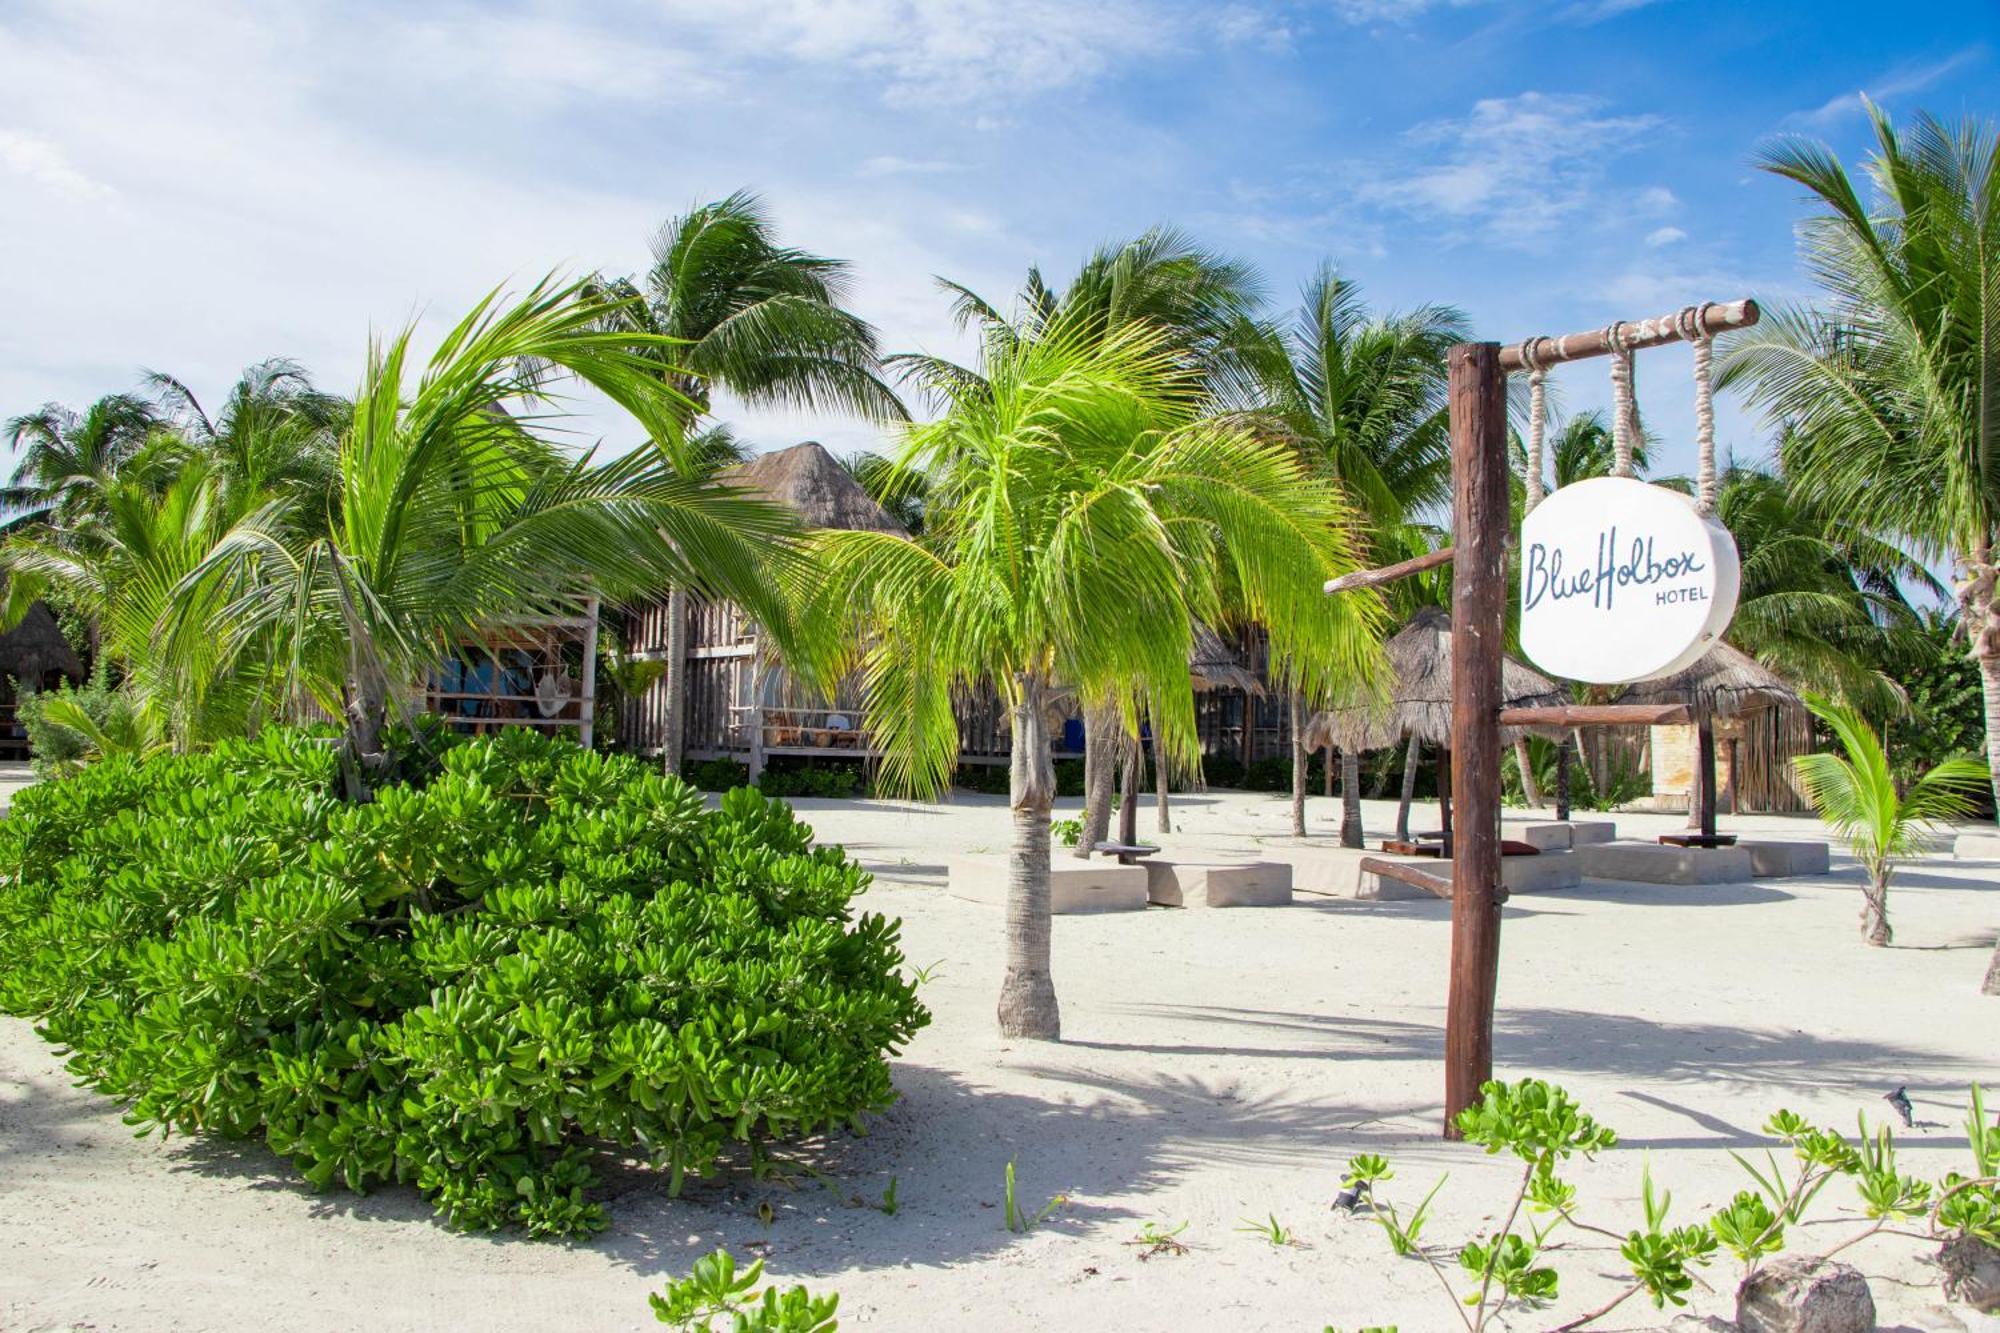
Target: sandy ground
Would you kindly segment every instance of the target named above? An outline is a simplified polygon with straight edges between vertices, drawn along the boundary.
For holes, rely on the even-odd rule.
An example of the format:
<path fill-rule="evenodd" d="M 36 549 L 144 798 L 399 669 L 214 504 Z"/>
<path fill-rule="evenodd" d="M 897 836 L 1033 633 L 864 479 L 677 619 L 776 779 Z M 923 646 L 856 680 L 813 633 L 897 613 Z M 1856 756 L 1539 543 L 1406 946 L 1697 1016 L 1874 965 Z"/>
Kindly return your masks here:
<path fill-rule="evenodd" d="M 767 1253 L 772 1274 L 841 1293 L 844 1328 L 1318 1329 L 1398 1322 L 1405 1333 L 1459 1327 L 1428 1269 L 1391 1256 L 1374 1224 L 1330 1209 L 1342 1164 L 1356 1151 L 1384 1152 L 1399 1165 L 1394 1196 L 1410 1201 L 1449 1171 L 1428 1236 L 1454 1245 L 1506 1204 L 1514 1173 L 1504 1162 L 1438 1140 L 1448 905 L 1302 899 L 1291 908 L 1059 917 L 1054 955 L 1066 1033 L 1061 1045 L 1003 1044 L 992 1034 L 1002 935 L 998 907 L 953 893 L 943 871 L 951 853 L 1005 848 L 1007 815 L 995 799 L 964 799 L 949 808 L 862 802 L 800 802 L 825 839 L 845 842 L 881 876 L 863 906 L 902 917 L 910 962 L 936 968 L 923 994 L 937 1018 L 895 1065 L 902 1100 L 863 1137 L 823 1144 L 786 1185 L 730 1174 L 669 1201 L 656 1178 L 621 1179 L 610 1234 L 579 1247 L 453 1234 L 410 1192 L 313 1196 L 264 1151 L 226 1144 L 137 1141 L 103 1101 L 73 1088 L 26 1024 L 0 1020 L 0 1329 L 638 1329 L 654 1326 L 644 1297 L 712 1246 Z M 1692 1220 L 1746 1183 L 1726 1151 L 1760 1149 L 1766 1115 L 1785 1106 L 1851 1131 L 1857 1111 L 1879 1119 L 1885 1090 L 1907 1082 L 1920 1127 L 1899 1134 L 1908 1170 L 1963 1169 L 1966 1084 L 2000 1085 L 2000 1001 L 1976 993 L 2000 920 L 1995 866 L 1932 858 L 1903 872 L 1891 899 L 1898 946 L 1871 950 L 1857 936 L 1857 872 L 1840 856 L 1830 878 L 1695 890 L 1588 883 L 1564 894 L 1517 898 L 1506 908 L 1497 1044 L 1499 1072 L 1559 1080 L 1623 1137 L 1617 1150 L 1573 1170 L 1585 1216 L 1620 1232 L 1635 1222 L 1642 1164 L 1673 1192 L 1676 1220 Z M 2000 1328 L 1942 1306 L 1916 1243 L 1878 1236 L 1844 1253 L 1872 1276 L 1886 1329 Z M 1229 794 L 1187 798 L 1169 847 L 1249 851 L 1287 828 L 1283 798 Z M 1562 1301 L 1502 1326 L 1547 1329 L 1613 1295 L 1623 1262 L 1587 1237 L 1560 1251 Z M 1025 1237 L 1005 1231 L 998 1205 L 1010 1157 L 1031 1206 L 1061 1191 L 1070 1202 Z M 1145 1259 L 1127 1243 L 1147 1220 L 1185 1229 L 1188 1254 Z M 1734 1267 L 1723 1263 L 1693 1308 L 1726 1314 Z M 1236 1228 L 1272 1214 L 1298 1238 L 1281 1249 Z M 1748 817 L 1732 827 L 1821 837 L 1812 821 Z M 1666 1322 L 1639 1301 L 1602 1323 L 1616 1330 Z M 1810 1229 L 1802 1243 L 1826 1249 L 1858 1228 L 1849 1220 Z M 1851 1192 L 1840 1183 L 1822 1195 L 1821 1215 L 1852 1218 Z M 1625 815 L 1624 829 L 1664 831 L 1679 819 Z M 1314 831 L 1330 836 L 1335 803 L 1314 799 Z M 894 1177 L 901 1207 L 893 1217 L 872 1206 Z M 1389 824 L 1391 807 L 1370 804 L 1371 831 Z"/>

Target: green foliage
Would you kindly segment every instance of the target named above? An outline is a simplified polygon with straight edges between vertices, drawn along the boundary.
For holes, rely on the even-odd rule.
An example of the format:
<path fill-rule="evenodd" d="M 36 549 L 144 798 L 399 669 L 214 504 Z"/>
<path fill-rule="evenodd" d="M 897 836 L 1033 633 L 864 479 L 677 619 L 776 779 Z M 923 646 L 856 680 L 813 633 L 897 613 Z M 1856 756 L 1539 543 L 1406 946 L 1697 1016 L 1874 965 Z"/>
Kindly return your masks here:
<path fill-rule="evenodd" d="M 788 763 L 773 761 L 760 773 L 756 786 L 766 796 L 781 797 L 847 798 L 867 793 L 867 782 L 859 762 L 807 761 Z"/>
<path fill-rule="evenodd" d="M 898 1184 L 897 1176 L 892 1175 L 889 1182 L 882 1195 L 878 1206 L 885 1215 L 893 1216 L 899 1211 Z"/>
<path fill-rule="evenodd" d="M 2000 1247 L 2000 1120 L 1987 1122 L 1982 1089 L 1977 1083 L 1971 1088 L 1970 1105 L 1966 1122 L 1968 1142 L 1973 1161 L 1973 1175 L 1969 1178 L 1950 1172 L 1941 1184 L 1939 1200 L 1933 1212 L 1933 1227 L 1960 1236 L 1974 1236 L 1991 1246 Z"/>
<path fill-rule="evenodd" d="M 954 787 L 983 794 L 1004 796 L 1009 794 L 1010 774 L 1006 764 L 960 764 L 956 770 L 952 782 Z M 1079 758 L 1062 758 L 1054 761 L 1052 766 L 1055 780 L 1055 794 L 1059 797 L 1077 797 L 1084 794 L 1083 761 Z"/>
<path fill-rule="evenodd" d="M 1392 1178 L 1394 1174 L 1385 1158 L 1375 1154 L 1362 1154 L 1351 1158 L 1344 1179 L 1344 1185 L 1365 1195 L 1370 1213 L 1387 1236 L 1393 1251 L 1399 1258 L 1421 1253 L 1421 1238 L 1433 1201 L 1449 1176 L 1441 1176 L 1406 1220 L 1402 1218 L 1395 1203 L 1376 1194 L 1375 1186 Z"/>
<path fill-rule="evenodd" d="M 1051 1197 L 1039 1211 L 1030 1214 L 1018 1203 L 1016 1189 L 1016 1162 L 1011 1158 L 1006 1165 L 1004 1175 L 1003 1221 L 1006 1229 L 1017 1234 L 1025 1234 L 1068 1203 L 1067 1195 L 1059 1193 Z"/>
<path fill-rule="evenodd" d="M 699 790 L 710 792 L 720 792 L 747 785 L 748 781 L 748 767 L 739 761 L 728 759 L 708 759 L 689 763 L 685 767 L 685 780 Z"/>
<path fill-rule="evenodd" d="M 715 1318 L 728 1315 L 728 1333 L 836 1333 L 837 1294 L 813 1297 L 802 1284 L 781 1293 L 776 1286 L 764 1289 L 760 1297 L 755 1290 L 763 1275 L 763 1260 L 755 1260 L 739 1273 L 734 1256 L 724 1248 L 697 1260 L 689 1276 L 671 1281 L 665 1292 L 648 1296 L 657 1321 L 673 1325 L 681 1333 L 713 1333 Z"/>
<path fill-rule="evenodd" d="M 1051 821 L 1051 834 L 1058 844 L 1066 848 L 1077 848 L 1082 836 L 1083 824 L 1081 818 L 1062 818 Z"/>
<path fill-rule="evenodd" d="M 605 1226 L 603 1207 L 590 1199 L 592 1144 L 615 1144 L 681 1176 L 707 1168 L 726 1145 L 813 1133 L 886 1104 L 893 1098 L 885 1057 L 929 1019 L 902 975 L 896 923 L 848 911 L 867 876 L 838 849 L 822 849 L 782 805 L 739 788 L 711 813 L 692 789 L 629 758 L 604 756 L 518 728 L 459 744 L 433 737 L 438 772 L 420 785 L 385 785 L 367 805 L 336 800 L 336 749 L 298 731 L 271 729 L 201 754 L 110 760 L 20 793 L 0 836 L 0 1011 L 35 1019 L 80 1081 L 120 1101 L 138 1128 L 262 1138 L 318 1188 L 410 1181 L 455 1225 L 576 1236 Z"/>
<path fill-rule="evenodd" d="M 1139 1258 L 1143 1261 L 1162 1254 L 1177 1256 L 1187 1253 L 1189 1247 L 1177 1238 L 1187 1231 L 1189 1223 L 1185 1221 L 1174 1227 L 1167 1228 L 1156 1222 L 1149 1220 L 1144 1224 L 1136 1237 L 1124 1243 L 1140 1248 Z"/>
<path fill-rule="evenodd" d="M 1965 643 L 1956 617 L 1934 612 L 1895 638 L 1885 669 L 1902 687 L 1907 711 L 1900 716 L 1892 712 L 1884 719 L 1884 736 L 1897 786 L 1906 787 L 1924 771 L 1952 756 L 1982 752 L 1985 728 L 1981 674 Z"/>
<path fill-rule="evenodd" d="M 1276 1218 L 1275 1214 L 1267 1214 L 1267 1218 L 1261 1221 L 1249 1218 L 1240 1219 L 1236 1231 L 1258 1237 L 1274 1247 L 1285 1247 L 1297 1244 L 1296 1236 Z"/>
<path fill-rule="evenodd" d="M 83 686 L 71 686 L 66 680 L 52 690 L 24 693 L 20 698 L 16 716 L 25 730 L 33 757 L 32 766 L 37 777 L 45 779 L 73 772 L 97 754 L 102 738 L 138 732 L 137 706 L 127 693 L 109 685 L 109 663 L 101 658 Z M 88 727 L 73 724 L 87 719 Z M 73 725 L 63 725 L 65 716 Z"/>

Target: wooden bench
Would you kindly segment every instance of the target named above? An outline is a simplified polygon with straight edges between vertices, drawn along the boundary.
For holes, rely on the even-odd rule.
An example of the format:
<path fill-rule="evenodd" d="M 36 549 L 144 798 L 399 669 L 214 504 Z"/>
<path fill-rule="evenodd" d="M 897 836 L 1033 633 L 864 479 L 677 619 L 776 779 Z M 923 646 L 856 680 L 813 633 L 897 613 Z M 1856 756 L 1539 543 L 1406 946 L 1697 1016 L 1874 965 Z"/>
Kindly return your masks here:
<path fill-rule="evenodd" d="M 1093 850 L 1100 855 L 1114 856 L 1119 864 L 1129 866 L 1138 865 L 1141 858 L 1157 854 L 1161 849 L 1158 845 L 1128 844 L 1111 841 L 1102 841 L 1093 844 Z"/>

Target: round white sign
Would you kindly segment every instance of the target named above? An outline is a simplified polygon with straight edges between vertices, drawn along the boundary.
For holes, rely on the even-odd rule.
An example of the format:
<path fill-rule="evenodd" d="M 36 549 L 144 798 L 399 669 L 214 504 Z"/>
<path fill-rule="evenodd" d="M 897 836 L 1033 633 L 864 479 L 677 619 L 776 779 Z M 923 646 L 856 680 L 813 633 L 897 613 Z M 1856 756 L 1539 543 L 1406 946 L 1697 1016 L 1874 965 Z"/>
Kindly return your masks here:
<path fill-rule="evenodd" d="M 1546 673 L 1569 679 L 1606 685 L 1663 677 L 1687 666 L 1711 648 L 1732 619 L 1740 588 L 1740 563 L 1733 538 L 1717 519 L 1697 513 L 1690 497 L 1629 478 L 1594 478 L 1559 489 L 1526 516 L 1521 537 L 1520 644 L 1525 654 Z"/>

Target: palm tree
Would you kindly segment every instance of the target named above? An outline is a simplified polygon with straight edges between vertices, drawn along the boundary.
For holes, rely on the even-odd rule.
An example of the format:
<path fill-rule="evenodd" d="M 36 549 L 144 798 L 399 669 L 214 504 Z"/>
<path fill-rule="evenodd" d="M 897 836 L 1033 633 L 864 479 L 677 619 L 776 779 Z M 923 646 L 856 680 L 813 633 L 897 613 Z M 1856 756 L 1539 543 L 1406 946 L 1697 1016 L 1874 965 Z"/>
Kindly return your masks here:
<path fill-rule="evenodd" d="M 1867 874 L 1862 915 L 1862 931 L 1869 945 L 1885 946 L 1893 939 L 1885 901 L 1895 862 L 1917 852 L 1916 838 L 1930 823 L 1967 817 L 1988 777 L 1985 767 L 1971 758 L 1954 757 L 1939 763 L 1899 794 L 1880 740 L 1856 709 L 1810 693 L 1804 698 L 1814 714 L 1836 734 L 1846 755 L 1816 754 L 1794 758 L 1794 767 L 1814 808 L 1848 843 Z"/>
<path fill-rule="evenodd" d="M 1201 412 L 1240 392 L 1245 355 L 1255 331 L 1247 315 L 1260 297 L 1257 275 L 1246 265 L 1204 249 L 1178 230 L 1157 226 L 1130 240 L 1104 244 L 1087 257 L 1072 280 L 1059 289 L 1032 266 L 1008 313 L 964 285 L 941 279 L 961 328 L 977 327 L 985 343 L 1011 349 L 1053 336 L 1084 344 L 1101 343 L 1134 329 L 1147 329 L 1158 344 L 1157 355 L 1175 370 L 1170 388 L 1187 412 Z M 1121 753 L 1126 767 L 1135 768 L 1139 718 L 1121 719 L 1111 694 L 1084 695 L 1086 790 L 1076 857 L 1087 858 L 1107 833 Z M 938 405 L 947 407 L 987 388 L 980 371 L 931 356 L 903 354 L 888 361 Z M 909 491 L 914 483 L 893 470 L 877 476 L 877 486 L 890 495 Z"/>
<path fill-rule="evenodd" d="M 345 398 L 316 389 L 304 368 L 288 358 L 273 357 L 247 367 L 227 393 L 220 411 L 211 416 L 187 384 L 168 374 L 152 371 L 145 380 L 165 408 L 166 416 L 190 451 L 211 460 L 228 486 L 246 495 L 294 491 L 321 501 L 332 500 L 338 438 L 351 419 L 352 406 Z"/>
<path fill-rule="evenodd" d="M 15 514 L 46 510 L 55 520 L 68 522 L 98 506 L 104 490 L 127 462 L 137 455 L 162 423 L 152 404 L 133 394 L 111 394 L 99 399 L 80 414 L 53 402 L 6 422 L 3 428 L 18 460 L 9 485 L 0 494 L 0 506 Z"/>
<path fill-rule="evenodd" d="M 1784 432 L 1783 471 L 1804 496 L 1844 523 L 1905 546 L 1923 562 L 1954 561 L 1963 575 L 1957 602 L 1982 674 L 1990 781 L 2000 796 L 2000 571 L 1994 560 L 1996 525 L 2000 525 L 2000 174 L 2000 143 L 1991 124 L 1968 119 L 1954 127 L 1926 114 L 1901 131 L 1871 104 L 1876 150 L 1865 165 L 1873 196 L 1867 199 L 1831 149 L 1810 140 L 1782 138 L 1759 155 L 1763 169 L 1805 187 L 1821 209 L 1801 225 L 1801 252 L 1825 295 L 1820 305 L 1773 311 L 1756 330 L 1734 338 L 1723 361 L 1720 384 L 1741 388 Z"/>
<path fill-rule="evenodd" d="M 1370 671 L 1375 640 L 1371 603 L 1322 597 L 1322 579 L 1353 566 L 1348 514 L 1335 489 L 1305 472 L 1293 454 L 1238 426 L 1198 419 L 1184 368 L 1165 336 L 1144 325 L 1071 332 L 1059 320 L 1030 340 L 992 334 L 976 379 L 962 383 L 938 421 L 912 429 L 900 461 L 927 474 L 930 498 L 924 539 L 871 532 L 818 532 L 795 574 L 802 662 L 825 684 L 860 669 L 885 786 L 918 794 L 940 791 L 955 766 L 959 740 L 951 702 L 954 687 L 995 689 L 1011 715 L 1010 803 L 1014 822 L 1007 904 L 1007 967 L 997 1015 L 1004 1036 L 1057 1040 L 1061 1022 L 1050 965 L 1050 815 L 1054 794 L 1047 712 L 1059 688 L 1112 701 L 1128 729 L 1142 710 L 1174 762 L 1199 761 L 1187 660 L 1195 623 L 1220 615 L 1227 582 L 1270 633 L 1274 651 L 1324 689 L 1324 678 Z"/>
<path fill-rule="evenodd" d="M 1446 356 L 1451 346 L 1470 337 L 1464 314 L 1447 306 L 1425 306 L 1404 314 L 1370 315 L 1358 287 L 1325 265 L 1302 291 L 1301 309 L 1290 326 L 1266 330 L 1250 357 L 1256 383 L 1254 406 L 1275 423 L 1313 472 L 1338 484 L 1356 510 L 1373 559 L 1381 561 L 1413 554 L 1426 533 L 1421 521 L 1445 509 L 1452 491 L 1446 397 Z M 1340 755 L 1344 805 L 1340 837 L 1344 846 L 1362 846 L 1358 755 L 1349 747 Z M 1293 832 L 1303 836 L 1304 751 L 1294 740 Z M 1294 717 L 1304 711 L 1294 699 Z"/>
<path fill-rule="evenodd" d="M 665 339 L 644 350 L 679 399 L 673 413 L 686 429 L 713 410 L 713 390 L 723 388 L 746 404 L 853 412 L 872 419 L 905 420 L 908 413 L 883 378 L 875 330 L 847 308 L 850 280 L 847 263 L 778 244 L 772 220 L 756 195 L 740 192 L 667 220 L 652 242 L 653 265 L 637 279 L 594 279 L 591 292 L 607 297 L 607 327 Z M 670 587 L 665 762 L 666 771 L 678 772 L 683 744 L 687 680 L 684 647 L 688 589 L 676 583 Z M 696 453 L 690 480 L 708 480 L 725 460 Z"/>
<path fill-rule="evenodd" d="M 512 306 L 489 294 L 447 335 L 421 376 L 411 374 L 408 331 L 373 352 L 336 460 L 339 503 L 328 521 L 301 538 L 295 499 L 271 499 L 227 533 L 197 576 L 227 575 L 247 585 L 232 606 L 240 636 L 273 633 L 287 638 L 288 674 L 346 717 L 345 765 L 350 794 L 363 797 L 386 761 L 381 739 L 396 687 L 415 679 L 488 624 L 562 611 L 589 594 L 616 601 L 673 582 L 772 611 L 762 574 L 768 552 L 781 553 L 791 519 L 768 504 L 697 478 L 699 451 L 681 438 L 688 405 L 661 374 L 664 337 L 605 329 L 607 310 L 582 288 L 543 282 Z M 541 407 L 542 366 L 577 376 L 632 414 L 658 446 L 608 463 L 570 458 L 532 433 L 511 409 Z"/>

